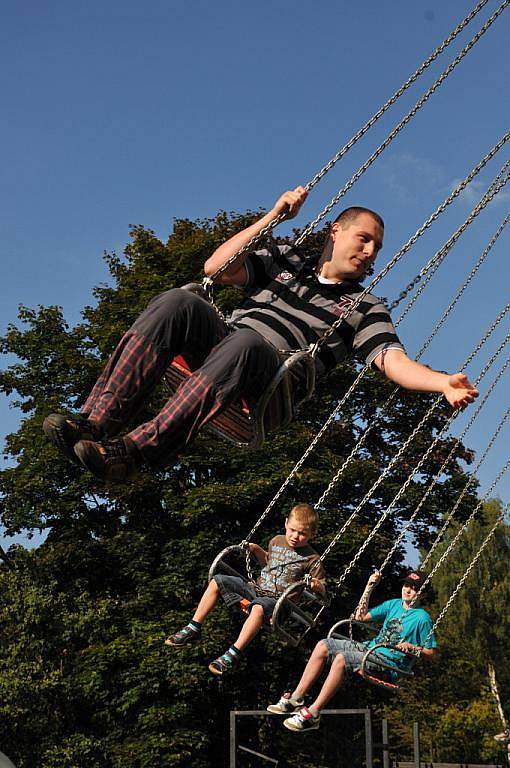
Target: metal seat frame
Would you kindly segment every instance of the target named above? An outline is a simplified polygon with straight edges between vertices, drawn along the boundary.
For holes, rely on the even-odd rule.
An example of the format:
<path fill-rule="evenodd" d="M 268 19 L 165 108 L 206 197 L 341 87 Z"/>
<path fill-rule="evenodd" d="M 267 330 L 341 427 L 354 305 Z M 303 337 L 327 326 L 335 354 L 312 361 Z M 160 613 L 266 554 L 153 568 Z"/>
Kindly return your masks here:
<path fill-rule="evenodd" d="M 230 405 L 207 425 L 208 429 L 237 446 L 258 449 L 263 445 L 267 433 L 288 425 L 293 419 L 299 406 L 311 398 L 315 388 L 315 363 L 310 350 L 299 350 L 292 353 L 284 360 L 266 389 L 254 407 L 250 408 L 242 399 Z M 171 362 L 165 374 L 165 379 L 170 390 L 174 393 L 180 383 L 190 376 L 192 372 L 184 357 L 180 355 Z M 292 372 L 298 365 L 305 374 L 305 378 L 302 396 L 296 400 L 293 395 L 291 379 Z M 207 300 L 207 294 L 202 284 L 192 283 L 181 287 Z"/>
<path fill-rule="evenodd" d="M 283 592 L 279 596 L 275 595 L 276 603 L 269 626 L 264 624 L 264 629 L 270 629 L 289 644 L 296 647 L 317 623 L 322 613 L 329 604 L 328 595 L 321 595 L 312 591 L 307 581 L 305 580 L 291 585 Z M 251 583 L 246 575 L 242 573 L 227 562 L 227 556 L 234 554 L 246 557 L 246 553 L 242 545 L 230 545 L 221 551 L 214 559 L 209 569 L 208 580 L 211 581 L 215 575 L 222 573 L 241 578 L 246 582 Z M 240 599 L 240 609 L 245 611 L 245 603 Z"/>
<path fill-rule="evenodd" d="M 367 649 L 362 659 L 360 667 L 357 671 L 360 676 L 369 683 L 393 692 L 399 689 L 402 678 L 411 677 L 414 675 L 413 671 L 403 669 L 381 659 L 381 657 L 374 658 L 380 648 L 385 648 L 403 653 L 404 652 L 389 643 L 378 643 Z M 353 640 L 352 636 L 343 634 L 337 630 L 348 626 L 350 631 L 353 626 L 362 627 L 367 630 L 377 633 L 379 628 L 371 622 L 363 622 L 348 618 L 336 622 L 330 629 L 327 636 L 329 638 L 347 640 Z M 383 677 L 368 671 L 367 666 L 371 663 L 375 663 L 380 667 L 389 672 L 393 676 L 397 676 L 396 680 Z M 416 658 L 413 654 L 412 659 L 414 664 Z"/>

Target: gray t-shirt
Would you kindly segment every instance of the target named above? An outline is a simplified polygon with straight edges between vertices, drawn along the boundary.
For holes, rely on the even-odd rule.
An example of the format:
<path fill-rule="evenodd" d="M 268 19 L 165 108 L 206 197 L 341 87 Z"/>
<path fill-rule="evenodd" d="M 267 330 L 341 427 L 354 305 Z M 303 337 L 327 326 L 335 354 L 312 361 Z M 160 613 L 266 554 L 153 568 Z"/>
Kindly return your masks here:
<path fill-rule="evenodd" d="M 303 580 L 306 574 L 310 573 L 313 566 L 319 559 L 318 553 L 309 545 L 297 548 L 290 547 L 284 534 L 279 534 L 269 541 L 267 563 L 261 571 L 257 583 L 262 589 L 274 592 L 282 592 L 291 584 Z M 323 581 L 325 574 L 321 563 L 312 573 L 313 577 Z"/>

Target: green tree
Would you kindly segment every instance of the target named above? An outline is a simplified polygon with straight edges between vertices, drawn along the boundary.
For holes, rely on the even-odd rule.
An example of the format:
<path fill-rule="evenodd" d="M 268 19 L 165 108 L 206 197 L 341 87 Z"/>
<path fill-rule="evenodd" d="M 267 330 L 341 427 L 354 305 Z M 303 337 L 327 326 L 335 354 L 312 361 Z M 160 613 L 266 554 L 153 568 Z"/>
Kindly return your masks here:
<path fill-rule="evenodd" d="M 134 227 L 123 256 L 106 254 L 112 284 L 95 289 L 95 305 L 84 309 L 82 322 L 70 329 L 58 307 L 20 308 L 19 325 L 11 324 L 0 344 L 0 350 L 17 359 L 0 374 L 0 391 L 12 395 L 23 416 L 19 430 L 7 438 L 5 450 L 9 463 L 0 473 L 0 517 L 8 532 L 42 530 L 47 535 L 43 544 L 31 551 L 10 547 L 11 569 L 5 564 L 0 572 L 3 606 L 0 654 L 2 698 L 1 744 L 21 768 L 162 766 L 210 766 L 226 764 L 229 709 L 263 707 L 298 678 L 311 646 L 321 635 L 316 632 L 304 648 L 290 650 L 269 634 L 250 649 L 238 675 L 219 683 L 208 674 L 206 662 L 221 652 L 238 627 L 240 619 L 219 609 L 211 618 L 202 646 L 177 655 L 163 645 L 165 635 L 185 622 L 202 591 L 212 557 L 227 544 L 241 541 L 356 374 L 353 363 L 342 365 L 319 384 L 317 394 L 296 423 L 274 437 L 257 453 L 241 451 L 204 432 L 190 450 L 166 471 L 143 473 L 126 487 L 107 487 L 55 452 L 42 436 L 41 421 L 50 411 L 79 408 L 120 335 L 155 293 L 200 277 L 202 262 L 219 243 L 248 224 L 254 213 L 220 215 L 210 221 L 177 221 L 166 245 L 143 227 Z M 380 376 L 369 375 L 290 486 L 283 502 L 259 530 L 261 543 L 281 528 L 284 515 L 295 500 L 316 500 L 368 421 L 374 418 L 388 397 L 389 385 Z M 383 469 L 401 441 L 429 407 L 430 398 L 402 392 L 333 491 L 321 513 L 321 528 L 316 543 L 322 549 Z M 373 562 L 380 562 L 451 446 L 445 438 L 383 526 L 331 606 L 327 620 L 350 614 Z M 447 416 L 446 406 L 437 414 L 344 536 L 326 564 L 333 577 L 348 562 Z M 353 755 L 361 736 L 357 725 L 346 725 L 343 740 L 332 741 L 325 735 L 315 747 L 299 744 L 274 721 L 254 727 L 256 742 L 281 755 L 292 752 L 303 765 L 318 766 L 333 763 L 340 753 Z M 427 546 L 445 503 L 452 502 L 471 454 L 459 444 L 454 462 L 421 511 L 415 543 Z M 377 700 L 377 693 L 360 685 L 343 691 L 341 703 L 351 706 Z M 405 553 L 397 552 L 380 597 L 394 594 Z M 226 311 L 240 299 L 237 289 L 219 289 L 218 302 Z M 136 419 L 144 422 L 166 396 L 161 388 Z M 320 249 L 321 233 L 309 241 L 309 254 Z M 472 508 L 473 496 L 467 496 L 461 514 Z"/>

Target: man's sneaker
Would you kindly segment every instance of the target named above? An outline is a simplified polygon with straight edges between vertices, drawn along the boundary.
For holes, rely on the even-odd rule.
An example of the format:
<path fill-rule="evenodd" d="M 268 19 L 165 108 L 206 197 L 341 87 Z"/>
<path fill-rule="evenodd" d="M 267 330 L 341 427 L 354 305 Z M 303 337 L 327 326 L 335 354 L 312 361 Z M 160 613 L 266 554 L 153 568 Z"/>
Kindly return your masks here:
<path fill-rule="evenodd" d="M 506 730 L 501 733 L 497 734 L 492 738 L 498 742 L 506 745 L 510 744 L 510 729 L 504 729 Z"/>
<path fill-rule="evenodd" d="M 176 633 L 168 637 L 164 642 L 167 645 L 174 647 L 181 647 L 193 644 L 199 641 L 201 637 L 201 629 L 195 629 L 188 625 Z"/>
<path fill-rule="evenodd" d="M 138 466 L 141 462 L 139 455 L 135 447 L 130 447 L 122 437 L 115 440 L 100 442 L 95 442 L 88 440 L 81 440 L 74 446 L 74 451 L 83 466 L 101 480 L 120 483 L 132 479 L 137 473 Z"/>
<path fill-rule="evenodd" d="M 307 707 L 302 707 L 299 711 L 289 718 L 284 721 L 284 726 L 290 730 L 302 732 L 310 730 L 318 729 L 320 725 L 320 716 L 314 716 Z"/>
<path fill-rule="evenodd" d="M 61 414 L 51 414 L 43 421 L 43 431 L 50 441 L 63 453 L 69 458 L 78 463 L 79 463 L 74 451 L 74 446 L 81 440 L 101 440 L 101 433 L 98 427 L 79 415 L 67 417 Z"/>
<path fill-rule="evenodd" d="M 238 663 L 238 657 L 234 656 L 227 651 L 226 653 L 210 663 L 208 668 L 215 676 L 222 676 L 231 672 L 234 670 Z"/>
<path fill-rule="evenodd" d="M 285 692 L 276 704 L 271 704 L 267 707 L 267 711 L 274 714 L 288 714 L 296 711 L 303 707 L 304 699 L 293 699 L 291 696 L 291 692 Z"/>

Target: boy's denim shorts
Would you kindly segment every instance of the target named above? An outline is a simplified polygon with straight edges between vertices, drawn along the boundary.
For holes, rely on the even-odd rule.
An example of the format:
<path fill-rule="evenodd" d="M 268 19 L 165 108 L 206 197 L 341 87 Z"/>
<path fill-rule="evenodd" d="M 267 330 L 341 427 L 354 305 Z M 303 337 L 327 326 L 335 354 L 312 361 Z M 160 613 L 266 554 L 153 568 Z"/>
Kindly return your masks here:
<path fill-rule="evenodd" d="M 227 575 L 217 575 L 213 577 L 220 590 L 220 594 L 228 607 L 238 604 L 240 598 L 245 598 L 250 601 L 249 612 L 254 605 L 261 605 L 263 609 L 265 622 L 269 623 L 272 617 L 273 611 L 277 601 L 274 597 L 257 596 L 256 588 L 251 584 L 239 577 Z"/>
<path fill-rule="evenodd" d="M 327 661 L 330 665 L 334 658 L 340 653 L 344 656 L 345 662 L 346 674 L 351 675 L 361 668 L 362 660 L 369 647 L 361 642 L 348 639 L 326 638 L 322 640 L 328 651 L 328 657 Z M 379 657 L 384 664 L 390 663 L 389 659 L 378 656 L 376 653 L 371 656 L 366 666 L 366 671 L 372 674 L 381 675 L 382 671 L 386 675 L 391 674 L 386 667 L 378 664 L 376 661 Z"/>

